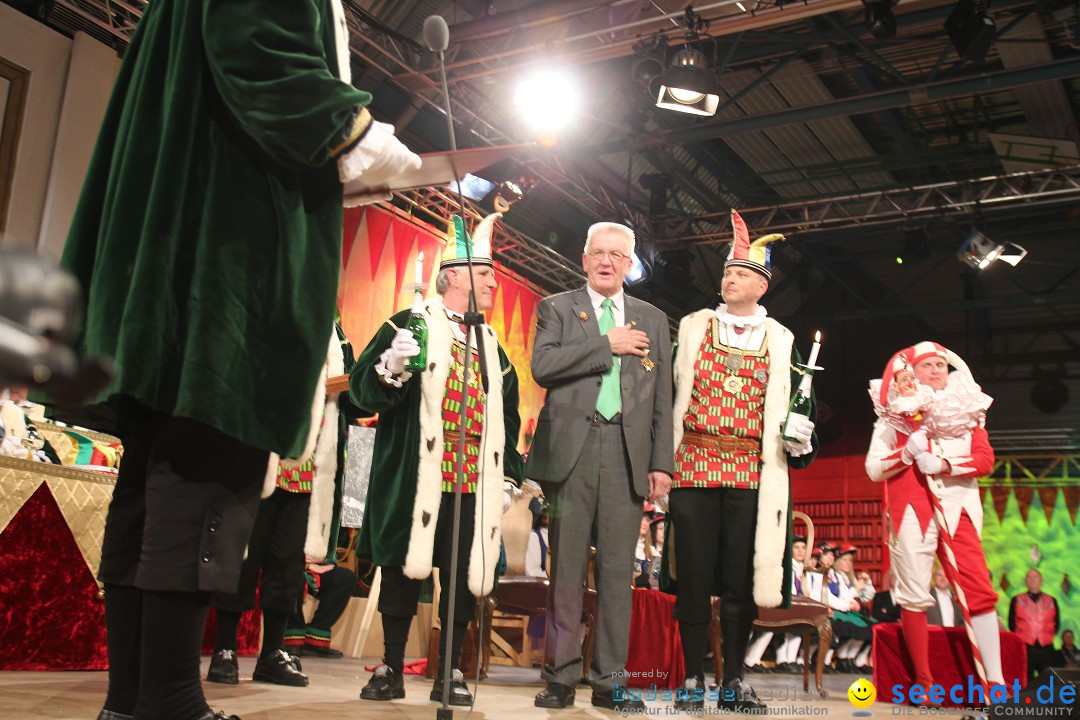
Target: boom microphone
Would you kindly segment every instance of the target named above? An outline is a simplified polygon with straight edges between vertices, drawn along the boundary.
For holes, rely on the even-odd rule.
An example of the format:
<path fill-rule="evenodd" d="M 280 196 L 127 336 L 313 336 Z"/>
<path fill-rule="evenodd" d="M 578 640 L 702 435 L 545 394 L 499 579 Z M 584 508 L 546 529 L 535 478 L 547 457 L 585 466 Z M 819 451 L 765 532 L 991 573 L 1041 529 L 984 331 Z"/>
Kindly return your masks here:
<path fill-rule="evenodd" d="M 447 49 L 449 42 L 449 28 L 444 18 L 438 15 L 431 15 L 426 18 L 423 25 L 423 34 L 424 40 L 428 48 L 435 52 L 441 53 Z"/>

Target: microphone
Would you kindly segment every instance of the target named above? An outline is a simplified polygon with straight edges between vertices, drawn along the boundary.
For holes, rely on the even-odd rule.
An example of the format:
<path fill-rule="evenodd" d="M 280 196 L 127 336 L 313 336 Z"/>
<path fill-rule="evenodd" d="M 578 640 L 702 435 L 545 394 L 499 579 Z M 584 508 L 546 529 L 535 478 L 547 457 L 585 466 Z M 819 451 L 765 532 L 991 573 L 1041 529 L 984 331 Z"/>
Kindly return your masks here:
<path fill-rule="evenodd" d="M 449 43 L 449 28 L 444 18 L 438 15 L 431 15 L 426 18 L 423 25 L 423 38 L 428 48 L 432 51 L 440 53 L 444 52 L 447 48 Z"/>
<path fill-rule="evenodd" d="M 449 43 L 449 29 L 444 18 L 437 15 L 431 15 L 426 18 L 423 25 L 423 34 L 424 40 L 429 49 L 436 53 L 439 65 L 443 97 L 445 105 L 448 132 L 451 152 L 456 152 L 457 148 L 447 81 L 444 59 L 444 52 Z M 459 178 L 453 165 L 453 161 L 451 157 L 451 166 L 455 173 L 455 178 Z"/>

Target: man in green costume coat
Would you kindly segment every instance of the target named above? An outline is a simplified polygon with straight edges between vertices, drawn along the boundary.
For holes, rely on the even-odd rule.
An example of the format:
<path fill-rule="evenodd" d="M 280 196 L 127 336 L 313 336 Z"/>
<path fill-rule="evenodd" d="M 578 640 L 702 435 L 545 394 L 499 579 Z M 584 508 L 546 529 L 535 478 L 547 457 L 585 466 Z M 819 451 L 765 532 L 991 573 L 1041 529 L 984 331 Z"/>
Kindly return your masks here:
<path fill-rule="evenodd" d="M 356 404 L 379 415 L 366 505 L 357 552 L 381 568 L 380 610 L 384 634 L 384 661 L 360 693 L 362 699 L 386 701 L 405 697 L 402 675 L 405 645 L 423 581 L 438 566 L 442 587 L 439 614 L 444 629 L 450 627 L 449 610 L 454 497 L 459 442 L 464 432 L 466 457 L 460 525 L 449 704 L 470 706 L 472 698 L 457 665 L 464 633 L 475 612 L 476 598 L 491 592 L 499 557 L 504 496 L 523 479 L 523 462 L 516 448 L 519 429 L 517 375 L 490 325 L 481 325 L 477 332 L 483 342 L 473 352 L 468 381 L 464 383 L 464 334 L 461 317 L 468 308 L 470 282 L 463 244 L 470 242 L 459 219 L 454 217 L 451 248 L 442 261 L 436 285 L 438 296 L 412 309 L 424 317 L 428 330 L 425 369 L 416 376 L 403 368 L 421 349 L 406 326 L 411 312 L 401 311 L 385 322 L 357 360 L 350 377 L 350 394 Z M 488 246 L 494 214 L 478 225 L 473 271 L 478 311 L 490 311 L 497 282 Z M 439 671 L 430 699 L 442 702 L 445 653 L 441 653 Z M 458 411 L 463 400 L 468 408 L 462 429 Z"/>
<path fill-rule="evenodd" d="M 213 718 L 198 682 L 200 639 L 211 592 L 234 592 L 266 469 L 278 454 L 298 458 L 309 445 L 311 419 L 321 412 L 323 372 L 341 254 L 342 182 L 359 177 L 372 186 L 419 162 L 383 123 L 374 122 L 366 108 L 372 97 L 350 86 L 347 33 L 340 0 L 259 1 L 155 0 L 145 11 L 122 64 L 73 223 L 62 264 L 81 280 L 88 312 L 81 350 L 116 359 L 116 379 L 97 400 L 110 400 L 118 410 L 126 454 L 106 524 L 100 579 L 105 583 L 111 684 L 101 719 L 191 720 Z"/>

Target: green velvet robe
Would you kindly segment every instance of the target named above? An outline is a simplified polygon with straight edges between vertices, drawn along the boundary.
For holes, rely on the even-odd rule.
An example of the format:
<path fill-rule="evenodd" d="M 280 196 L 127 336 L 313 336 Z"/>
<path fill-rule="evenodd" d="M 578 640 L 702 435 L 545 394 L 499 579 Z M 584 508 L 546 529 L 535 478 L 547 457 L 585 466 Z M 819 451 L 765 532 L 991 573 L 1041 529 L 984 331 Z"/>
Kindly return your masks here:
<path fill-rule="evenodd" d="M 400 389 L 381 384 L 375 368 L 398 329 L 406 326 L 410 313 L 405 310 L 394 315 L 382 327 L 360 355 L 350 374 L 350 396 L 355 405 L 379 414 L 366 507 L 356 553 L 380 566 L 403 566 L 406 576 L 424 578 L 431 572 L 431 547 L 427 536 L 434 534 L 434 523 L 423 523 L 422 516 L 439 506 L 442 478 L 438 464 L 442 456 L 441 406 L 448 370 L 452 332 L 440 305 L 429 301 L 424 308 L 429 330 L 428 357 L 429 369 L 403 383 Z M 525 467 L 516 447 L 520 427 L 517 374 L 489 326 L 482 326 L 487 355 L 498 363 L 501 373 L 489 373 L 488 406 L 485 410 L 484 435 L 493 441 L 482 445 L 485 489 L 479 489 L 473 548 L 462 547 L 462 558 L 469 557 L 469 589 L 479 597 L 490 590 L 499 553 L 504 478 L 520 485 Z M 501 418 L 494 417 L 496 395 L 501 397 Z M 421 433 L 427 428 L 431 442 L 421 443 Z M 485 561 L 479 563 L 482 544 Z"/>
<path fill-rule="evenodd" d="M 82 282 L 88 310 L 81 351 L 116 359 L 117 378 L 97 400 L 123 393 L 165 414 L 194 418 L 250 445 L 294 458 L 302 453 L 307 436 L 316 384 L 326 356 L 326 329 L 333 321 L 341 254 L 342 188 L 330 151 L 356 110 L 372 97 L 340 80 L 331 0 L 258 1 L 155 0 L 147 7 L 121 67 L 61 263 Z"/>

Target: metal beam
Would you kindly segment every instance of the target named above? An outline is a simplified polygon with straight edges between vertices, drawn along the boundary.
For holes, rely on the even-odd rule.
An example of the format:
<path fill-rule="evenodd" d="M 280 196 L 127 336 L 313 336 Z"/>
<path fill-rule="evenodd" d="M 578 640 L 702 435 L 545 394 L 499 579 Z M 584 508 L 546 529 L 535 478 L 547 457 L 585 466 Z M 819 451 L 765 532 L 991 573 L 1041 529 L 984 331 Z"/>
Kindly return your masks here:
<path fill-rule="evenodd" d="M 680 130 L 656 134 L 650 137 L 619 140 L 582 148 L 578 154 L 595 153 L 602 154 L 625 151 L 631 143 L 639 149 L 642 145 L 681 145 L 685 143 L 714 139 L 734 134 L 841 116 L 848 116 L 929 103 L 986 92 L 994 92 L 1049 80 L 1060 80 L 1080 76 L 1080 58 L 1072 58 L 1043 65 L 1013 69 L 864 95 L 856 98 L 845 98 L 813 106 L 800 107 L 773 113 L 727 121 L 715 121 Z"/>
<path fill-rule="evenodd" d="M 1054 203 L 1080 202 L 1080 165 L 1016 173 L 945 183 L 940 183 L 750 208 L 739 208 L 740 213 L 755 233 L 784 232 L 812 233 L 818 231 L 896 223 L 970 214 L 975 207 L 984 212 L 997 208 L 1010 208 L 1017 205 L 1029 207 Z M 694 217 L 667 220 L 670 232 L 661 233 L 660 245 L 697 243 L 718 244 L 731 242 L 730 215 L 726 211 Z M 710 233 L 676 236 L 691 221 L 714 223 L 716 229 Z"/>

